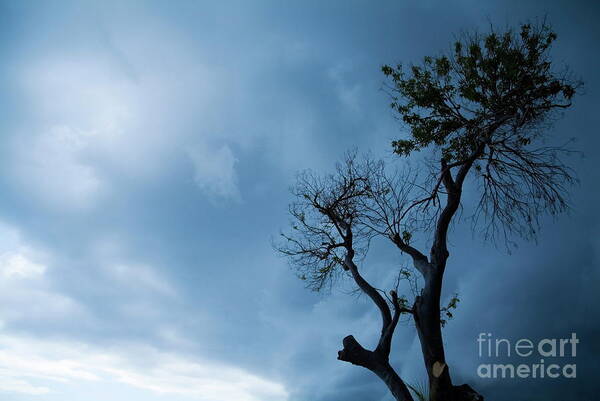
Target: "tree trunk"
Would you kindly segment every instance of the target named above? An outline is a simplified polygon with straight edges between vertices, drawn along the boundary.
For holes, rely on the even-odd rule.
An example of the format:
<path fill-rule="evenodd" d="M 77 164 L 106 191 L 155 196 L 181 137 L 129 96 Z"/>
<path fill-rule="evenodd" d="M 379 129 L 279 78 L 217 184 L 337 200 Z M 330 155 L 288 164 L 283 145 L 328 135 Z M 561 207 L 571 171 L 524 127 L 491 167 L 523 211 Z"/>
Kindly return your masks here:
<path fill-rule="evenodd" d="M 395 399 L 395 400 L 400 401 L 412 401 L 413 399 L 406 385 L 400 378 L 395 371 L 389 364 L 389 362 L 385 361 L 376 369 L 372 371 L 382 380 L 383 380 Z"/>
<path fill-rule="evenodd" d="M 436 401 L 446 400 L 452 385 L 448 367 L 446 363 L 441 330 L 440 317 L 440 309 L 441 275 L 438 269 L 434 269 L 430 274 L 426 276 L 425 285 L 420 296 L 416 298 L 413 310 L 416 327 L 420 342 L 425 365 L 428 376 L 430 401 Z"/>
<path fill-rule="evenodd" d="M 413 310 L 416 327 L 420 342 L 425 365 L 428 374 L 429 388 L 429 401 L 483 401 L 483 397 L 476 392 L 468 385 L 454 386 L 451 379 L 448 365 L 446 361 L 440 319 L 440 303 L 441 289 L 444 266 L 436 266 L 431 273 L 425 277 L 425 285 L 421 294 L 416 298 Z"/>

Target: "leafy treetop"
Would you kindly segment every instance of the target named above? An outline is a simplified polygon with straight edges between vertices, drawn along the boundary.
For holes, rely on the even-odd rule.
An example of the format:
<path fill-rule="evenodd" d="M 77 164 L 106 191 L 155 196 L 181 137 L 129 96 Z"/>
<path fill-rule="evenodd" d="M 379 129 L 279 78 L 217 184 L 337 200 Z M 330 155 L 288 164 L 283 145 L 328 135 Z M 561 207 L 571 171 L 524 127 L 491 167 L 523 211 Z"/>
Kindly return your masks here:
<path fill-rule="evenodd" d="M 437 57 L 425 57 L 421 64 L 411 66 L 406 72 L 402 65 L 394 67 L 385 64 L 381 70 L 392 82 L 387 87 L 392 100 L 391 106 L 410 131 L 409 138 L 393 141 L 394 153 L 405 156 L 432 145 L 439 152 L 445 171 L 468 164 L 472 165 L 483 181 L 483 193 L 478 210 L 490 217 L 491 227 L 497 224 L 507 231 L 517 231 L 525 236 L 535 234 L 535 224 L 530 224 L 542 212 L 558 213 L 568 207 L 563 195 L 565 184 L 573 180 L 572 174 L 560 161 L 558 155 L 569 151 L 563 147 L 534 147 L 536 140 L 543 139 L 544 129 L 554 111 L 570 107 L 572 98 L 582 83 L 571 78 L 568 69 L 558 73 L 554 71 L 548 53 L 557 36 L 545 22 L 538 24 L 522 24 L 518 33 L 510 29 L 503 32 L 492 31 L 487 34 L 465 34 L 455 42 L 452 51 Z"/>

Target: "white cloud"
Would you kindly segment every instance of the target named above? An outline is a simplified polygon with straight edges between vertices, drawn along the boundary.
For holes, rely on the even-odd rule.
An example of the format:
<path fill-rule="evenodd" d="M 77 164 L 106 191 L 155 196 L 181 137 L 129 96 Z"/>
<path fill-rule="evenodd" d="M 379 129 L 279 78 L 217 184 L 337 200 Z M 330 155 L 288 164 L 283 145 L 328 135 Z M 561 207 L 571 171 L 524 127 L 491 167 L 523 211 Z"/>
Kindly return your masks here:
<path fill-rule="evenodd" d="M 87 163 L 82 155 L 89 146 L 89 134 L 75 130 L 71 127 L 56 125 L 37 135 L 19 140 L 15 147 L 14 158 L 14 173 L 22 186 L 31 194 L 50 206 L 62 208 L 75 208 L 79 209 L 90 205 L 104 191 L 106 186 L 95 167 Z"/>
<path fill-rule="evenodd" d="M 211 149 L 207 147 L 196 147 L 188 153 L 194 169 L 194 178 L 197 185 L 213 199 L 220 198 L 240 200 L 240 195 L 237 183 L 237 177 L 235 169 L 235 165 L 237 161 L 231 150 L 226 144 L 217 149 Z"/>
<path fill-rule="evenodd" d="M 35 395 L 46 394 L 50 392 L 50 389 L 47 387 L 34 385 L 24 380 L 18 379 L 11 377 L 11 372 L 0 368 L 0 392 L 6 392 L 21 393 L 31 395 Z"/>
<path fill-rule="evenodd" d="M 50 258 L 46 253 L 39 250 L 26 243 L 15 228 L 0 223 L 0 319 L 3 323 L 19 321 L 31 321 L 52 320 L 62 318 L 71 319 L 82 314 L 82 307 L 73 299 L 66 295 L 56 291 L 47 277 Z"/>
<path fill-rule="evenodd" d="M 0 223 L 0 321 L 8 326 L 38 324 L 45 321 L 53 325 L 70 325 L 73 319 L 93 325 L 110 323 L 105 316 L 93 315 L 94 305 L 89 305 L 60 288 L 60 276 L 64 271 L 50 255 L 27 244 L 16 229 Z M 79 285 L 95 292 L 101 286 L 105 286 L 119 296 L 119 300 L 109 299 L 105 303 L 110 303 L 113 311 L 121 311 L 131 321 L 149 320 L 158 321 L 164 317 L 166 302 L 179 299 L 177 290 L 159 270 L 151 266 L 129 260 L 120 256 L 121 248 L 112 248 L 119 245 L 110 245 L 111 241 L 104 241 L 96 247 L 93 258 L 97 261 L 97 268 L 80 277 Z"/>
<path fill-rule="evenodd" d="M 0 223 L 0 286 L 2 282 L 23 279 L 36 279 L 40 277 L 45 273 L 47 266 L 40 261 L 47 257 L 41 252 L 36 250 L 24 243 L 18 230 L 10 226 Z"/>
<path fill-rule="evenodd" d="M 225 133 L 211 134 L 220 123 L 215 112 L 221 102 L 223 85 L 215 71 L 205 66 L 183 38 L 163 38 L 168 35 L 164 30 L 159 36 L 149 33 L 155 40 L 154 51 L 161 53 L 161 58 L 142 50 L 150 37 L 144 37 L 142 47 L 137 38 L 129 32 L 116 43 L 89 53 L 72 52 L 67 54 L 58 49 L 39 55 L 30 55 L 20 70 L 17 80 L 27 100 L 28 116 L 22 123 L 14 140 L 10 172 L 19 186 L 23 187 L 37 201 L 57 209 L 86 209 L 98 204 L 104 195 L 111 193 L 113 180 L 123 175 L 138 178 L 158 179 L 165 170 L 165 163 L 172 163 L 182 148 L 195 144 L 206 149 L 215 163 L 225 163 L 214 167 L 205 161 L 201 176 L 202 188 L 214 194 L 230 196 L 233 190 L 229 183 L 219 184 L 224 175 L 219 167 L 233 168 L 233 157 L 228 147 L 213 149 L 206 145 L 210 138 L 225 137 Z"/>
<path fill-rule="evenodd" d="M 94 158 L 108 145 L 118 145 L 120 140 L 134 125 L 139 106 L 133 84 L 117 74 L 101 58 L 66 56 L 57 55 L 31 59 L 22 70 L 19 81 L 22 89 L 28 100 L 28 120 L 22 124 L 13 144 L 12 174 L 23 188 L 38 201 L 57 209 L 84 209 L 94 205 L 108 188 L 107 178 Z"/>
<path fill-rule="evenodd" d="M 238 367 L 216 361 L 189 357 L 136 343 L 115 343 L 114 338 L 111 347 L 104 348 L 89 342 L 17 335 L 8 331 L 14 322 L 40 321 L 44 319 L 82 322 L 93 318 L 88 310 L 53 286 L 50 274 L 54 273 L 50 257 L 26 243 L 15 228 L 0 223 L 0 394 L 25 394 L 43 400 L 65 393 L 87 399 L 94 382 L 115 391 L 111 399 L 128 399 L 130 391 L 138 392 L 141 399 L 150 399 L 151 395 L 168 396 L 172 399 L 207 401 L 285 401 L 288 397 L 287 391 L 281 383 L 258 376 Z M 111 246 L 99 246 L 98 257 L 104 257 L 105 276 L 113 285 L 122 285 L 137 291 L 126 291 L 129 295 L 123 307 L 140 306 L 144 309 L 156 310 L 151 304 L 156 297 L 146 297 L 147 293 L 175 296 L 176 290 L 154 269 L 142 264 L 117 262 L 119 250 Z M 177 346 L 194 344 L 175 327 L 159 324 L 157 332 L 167 343 Z M 136 311 L 131 318 L 139 318 L 140 312 Z"/>
<path fill-rule="evenodd" d="M 46 271 L 46 266 L 33 262 L 24 255 L 19 253 L 12 252 L 8 252 L 0 255 L 0 275 L 6 278 L 10 278 L 14 277 L 19 278 L 28 278 L 42 275 Z"/>
<path fill-rule="evenodd" d="M 344 74 L 352 71 L 352 66 L 348 63 L 341 63 L 333 67 L 328 70 L 328 76 L 335 84 L 336 89 L 339 101 L 347 108 L 350 113 L 358 113 L 361 109 L 361 102 L 362 88 L 360 84 L 354 83 L 353 84 L 349 83 L 344 78 Z"/>
<path fill-rule="evenodd" d="M 117 187 L 120 178 L 158 180 L 177 169 L 169 169 L 186 151 L 194 166 L 194 179 L 199 189 L 213 199 L 241 199 L 236 179 L 236 157 L 231 146 L 257 152 L 257 142 L 269 147 L 261 156 L 291 171 L 307 167 L 306 155 L 327 161 L 315 132 L 316 109 L 273 89 L 264 92 L 257 85 L 272 66 L 273 59 L 286 65 L 307 64 L 317 56 L 309 45 L 281 38 L 244 49 L 243 57 L 225 54 L 223 59 L 217 58 L 196 38 L 166 21 L 149 18 L 142 29 L 131 29 L 130 20 L 116 18 L 105 24 L 106 36 L 101 42 L 92 42 L 85 48 L 46 47 L 41 51 L 25 52 L 15 69 L 19 73 L 15 78 L 27 105 L 27 114 L 18 127 L 17 140 L 7 173 L 36 201 L 60 210 L 86 210 L 127 189 Z M 338 84 L 341 101 L 354 111 L 361 88 L 344 85 L 333 71 L 332 78 Z"/>
<path fill-rule="evenodd" d="M 87 382 L 122 383 L 134 388 L 156 394 L 185 396 L 198 401 L 283 401 L 288 399 L 288 393 L 282 384 L 252 374 L 236 367 L 205 360 L 193 360 L 174 354 L 162 352 L 154 348 L 129 345 L 110 349 L 104 349 L 81 343 L 42 340 L 3 335 L 0 339 L 0 391 L 6 392 L 42 395 L 48 393 L 59 391 L 62 385 L 71 386 Z"/>
<path fill-rule="evenodd" d="M 174 296 L 176 293 L 175 289 L 168 283 L 168 281 L 152 268 L 148 266 L 132 264 L 117 263 L 109 265 L 107 269 L 112 278 L 119 282 L 131 287 L 141 288 L 169 296 Z"/>

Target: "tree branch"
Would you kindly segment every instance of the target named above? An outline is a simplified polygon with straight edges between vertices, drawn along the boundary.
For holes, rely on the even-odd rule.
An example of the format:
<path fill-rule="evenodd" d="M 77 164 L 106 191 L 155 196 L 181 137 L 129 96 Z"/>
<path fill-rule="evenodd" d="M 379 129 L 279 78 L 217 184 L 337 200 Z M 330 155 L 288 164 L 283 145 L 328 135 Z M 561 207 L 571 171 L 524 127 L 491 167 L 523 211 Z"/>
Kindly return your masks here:
<path fill-rule="evenodd" d="M 391 289 L 390 294 L 392 300 L 392 304 L 394 308 L 394 313 L 391 321 L 387 328 L 383 331 L 381 336 L 377 347 L 375 352 L 378 352 L 386 358 L 388 358 L 391 350 L 391 343 L 396 326 L 402 313 L 407 313 L 412 314 L 413 310 L 402 305 L 401 305 L 396 291 Z"/>
<path fill-rule="evenodd" d="M 359 287 L 375 304 L 379 310 L 382 318 L 382 327 L 381 332 L 384 333 L 392 321 L 391 313 L 388 304 L 378 291 L 363 278 L 358 271 L 358 268 L 352 259 L 354 251 L 350 248 L 347 253 L 344 263 L 351 273 L 354 280 Z"/>
<path fill-rule="evenodd" d="M 360 345 L 351 334 L 343 339 L 343 349 L 338 352 L 338 360 L 340 360 L 364 367 L 368 369 L 372 369 L 374 362 L 373 352 L 366 349 Z"/>
<path fill-rule="evenodd" d="M 453 217 L 460 205 L 462 193 L 462 187 L 465 177 L 475 161 L 482 155 L 485 148 L 485 142 L 481 141 L 477 147 L 465 161 L 461 163 L 455 179 L 452 178 L 450 170 L 444 168 L 444 161 L 442 165 L 441 173 L 444 178 L 444 184 L 447 191 L 446 204 L 439 217 L 436 226 L 433 244 L 431 250 L 431 262 L 436 268 L 444 265 L 448 257 L 447 240 L 448 229 Z"/>
<path fill-rule="evenodd" d="M 413 264 L 418 271 L 424 276 L 422 277 L 427 277 L 430 273 L 431 267 L 429 261 L 425 255 L 415 248 L 403 241 L 399 233 L 395 233 L 391 238 L 392 242 L 403 252 L 407 253 L 413 259 Z"/>

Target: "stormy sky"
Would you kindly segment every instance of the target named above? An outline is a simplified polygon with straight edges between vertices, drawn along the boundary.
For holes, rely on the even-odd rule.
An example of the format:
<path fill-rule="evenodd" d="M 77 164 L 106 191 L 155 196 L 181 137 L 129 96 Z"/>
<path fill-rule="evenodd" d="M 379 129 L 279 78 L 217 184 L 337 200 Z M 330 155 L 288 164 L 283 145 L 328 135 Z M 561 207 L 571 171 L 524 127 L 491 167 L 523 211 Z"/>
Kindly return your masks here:
<path fill-rule="evenodd" d="M 155 401 L 390 401 L 384 385 L 370 372 L 335 360 L 343 337 L 352 333 L 367 347 L 377 339 L 379 313 L 364 299 L 348 295 L 345 287 L 322 294 L 309 292 L 270 243 L 288 221 L 289 188 L 297 171 L 309 168 L 326 173 L 349 148 L 369 151 L 399 165 L 405 162 L 391 155 L 390 141 L 404 134 L 389 108 L 380 67 L 383 63 L 412 62 L 447 49 L 459 31 L 512 25 L 545 15 L 559 35 L 552 57 L 559 66 L 567 64 L 585 83 L 585 91 L 551 130 L 555 138 L 574 138 L 585 156 L 569 159 L 581 182 L 572 189 L 572 213 L 544 221 L 537 243 L 519 241 L 510 254 L 503 247 L 486 244 L 463 223 L 453 229 L 444 298 L 458 292 L 461 300 L 455 317 L 444 329 L 448 360 L 456 383 L 468 382 L 490 400 L 590 400 L 599 388 L 594 370 L 600 347 L 598 292 L 600 288 L 599 152 L 598 6 L 589 1 L 384 1 L 274 2 L 59 1 L 12 1 L 0 2 L 0 328 L 0 399 L 8 401 Z M 484 379 L 477 377 L 477 337 L 481 332 L 513 340 L 570 337 L 574 331 L 579 339 L 576 379 Z M 408 382 L 418 384 L 426 378 L 414 329 L 408 322 L 398 328 L 391 362 Z M 390 285 L 402 258 L 385 245 L 375 245 L 363 268 L 366 277 L 382 288 Z"/>

